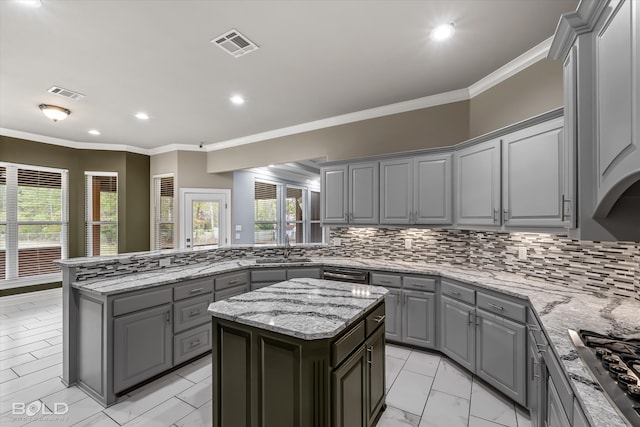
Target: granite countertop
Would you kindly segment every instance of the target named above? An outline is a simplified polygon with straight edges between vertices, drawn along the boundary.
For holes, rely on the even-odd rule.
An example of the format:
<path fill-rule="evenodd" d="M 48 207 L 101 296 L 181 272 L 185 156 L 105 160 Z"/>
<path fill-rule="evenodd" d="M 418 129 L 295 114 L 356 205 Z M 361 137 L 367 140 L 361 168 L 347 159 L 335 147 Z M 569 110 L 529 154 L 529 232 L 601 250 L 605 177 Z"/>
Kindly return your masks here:
<path fill-rule="evenodd" d="M 595 384 L 574 349 L 567 331 L 569 329 L 587 329 L 598 333 L 640 338 L 640 302 L 630 298 L 609 296 L 600 293 L 552 284 L 523 277 L 516 274 L 469 269 L 459 266 L 348 258 L 317 258 L 310 262 L 298 264 L 257 264 L 251 259 L 221 262 L 213 264 L 178 267 L 99 280 L 73 283 L 72 287 L 104 295 L 112 294 L 177 282 L 183 280 L 249 268 L 308 266 L 318 265 L 357 268 L 406 274 L 431 274 L 455 280 L 529 300 L 540 320 L 554 352 L 562 363 L 575 393 L 582 402 L 588 417 L 594 427 L 624 427 L 625 423 L 606 399 L 599 386 Z"/>
<path fill-rule="evenodd" d="M 388 290 L 382 287 L 362 285 L 317 279 L 304 278 L 293 279 L 210 304 L 208 311 L 215 317 L 307 340 L 333 338 L 367 311 L 383 300 Z"/>

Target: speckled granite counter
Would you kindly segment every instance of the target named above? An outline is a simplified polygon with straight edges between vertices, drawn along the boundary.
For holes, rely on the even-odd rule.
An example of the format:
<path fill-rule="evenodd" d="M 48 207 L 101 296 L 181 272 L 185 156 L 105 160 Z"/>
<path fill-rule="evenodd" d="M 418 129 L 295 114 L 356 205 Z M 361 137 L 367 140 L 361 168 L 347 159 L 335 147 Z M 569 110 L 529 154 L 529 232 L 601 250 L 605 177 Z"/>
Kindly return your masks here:
<path fill-rule="evenodd" d="M 224 300 L 210 304 L 208 311 L 216 317 L 307 340 L 332 338 L 381 301 L 388 290 L 381 287 L 305 278 L 306 279 L 294 279 Z"/>
<path fill-rule="evenodd" d="M 452 279 L 529 300 L 539 318 L 556 354 L 562 362 L 575 393 L 581 400 L 593 427 L 621 427 L 625 424 L 594 382 L 576 353 L 569 338 L 567 329 L 588 329 L 599 333 L 640 337 L 640 302 L 629 298 L 607 296 L 570 287 L 558 286 L 508 273 L 500 273 L 467 269 L 463 267 L 422 263 L 392 262 L 381 260 L 318 258 L 309 263 L 299 264 L 287 264 L 287 266 L 301 265 L 308 266 L 316 265 L 349 267 L 409 274 L 430 274 Z M 101 294 L 112 294 L 177 282 L 183 280 L 249 268 L 283 267 L 283 264 L 256 264 L 254 260 L 246 259 L 212 264 L 176 267 L 109 279 L 72 283 L 74 288 Z"/>

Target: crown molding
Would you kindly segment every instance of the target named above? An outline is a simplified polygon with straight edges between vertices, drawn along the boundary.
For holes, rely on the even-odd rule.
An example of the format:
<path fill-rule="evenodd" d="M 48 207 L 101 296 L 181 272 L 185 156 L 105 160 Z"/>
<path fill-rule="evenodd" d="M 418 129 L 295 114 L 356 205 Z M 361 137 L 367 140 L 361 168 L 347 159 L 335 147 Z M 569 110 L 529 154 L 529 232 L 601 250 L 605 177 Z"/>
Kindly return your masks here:
<path fill-rule="evenodd" d="M 472 85 L 468 88 L 471 99 L 472 98 L 495 86 L 546 57 L 554 37 L 550 37 L 524 53 L 493 72 Z"/>
<path fill-rule="evenodd" d="M 560 19 L 551 45 L 549 51 L 549 58 L 556 60 L 560 59 L 564 60 L 568 54 L 577 37 L 582 34 L 592 31 L 596 21 L 605 9 L 607 5 L 607 2 L 596 0 L 581 0 L 576 11 L 563 14 Z"/>
<path fill-rule="evenodd" d="M 170 145 L 165 145 L 157 148 L 147 149 L 147 154 L 150 156 L 176 151 L 197 151 L 199 152 L 204 151 L 204 147 L 188 144 L 168 144 Z"/>

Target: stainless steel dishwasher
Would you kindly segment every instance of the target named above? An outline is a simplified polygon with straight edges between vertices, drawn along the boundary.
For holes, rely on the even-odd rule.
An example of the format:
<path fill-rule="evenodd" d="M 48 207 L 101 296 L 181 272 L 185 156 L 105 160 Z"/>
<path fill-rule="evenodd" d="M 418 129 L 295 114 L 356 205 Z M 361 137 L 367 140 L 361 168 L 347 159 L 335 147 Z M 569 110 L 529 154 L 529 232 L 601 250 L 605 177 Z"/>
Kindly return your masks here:
<path fill-rule="evenodd" d="M 323 272 L 323 279 L 337 281 L 354 283 L 361 284 L 369 284 L 369 271 L 364 271 L 344 268 L 334 267 L 325 268 Z"/>

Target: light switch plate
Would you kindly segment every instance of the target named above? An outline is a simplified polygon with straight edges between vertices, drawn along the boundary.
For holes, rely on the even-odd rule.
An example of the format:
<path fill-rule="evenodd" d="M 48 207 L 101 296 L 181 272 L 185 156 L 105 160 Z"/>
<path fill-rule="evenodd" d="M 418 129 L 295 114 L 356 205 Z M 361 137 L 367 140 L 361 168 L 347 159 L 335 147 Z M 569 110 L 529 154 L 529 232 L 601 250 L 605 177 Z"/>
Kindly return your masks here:
<path fill-rule="evenodd" d="M 339 238 L 333 238 L 333 242 L 334 246 L 340 246 L 341 244 L 341 239 Z"/>
<path fill-rule="evenodd" d="M 235 239 L 238 240 L 240 239 L 240 233 L 235 233 Z"/>
<path fill-rule="evenodd" d="M 242 231 L 242 225 L 236 225 L 235 227 L 235 231 L 239 232 Z"/>
<path fill-rule="evenodd" d="M 412 239 L 406 238 L 405 240 L 404 238 L 405 248 L 406 249 L 412 249 Z"/>
<path fill-rule="evenodd" d="M 518 258 L 521 260 L 526 260 L 527 258 L 527 251 L 526 247 L 519 247 L 518 250 Z"/>

